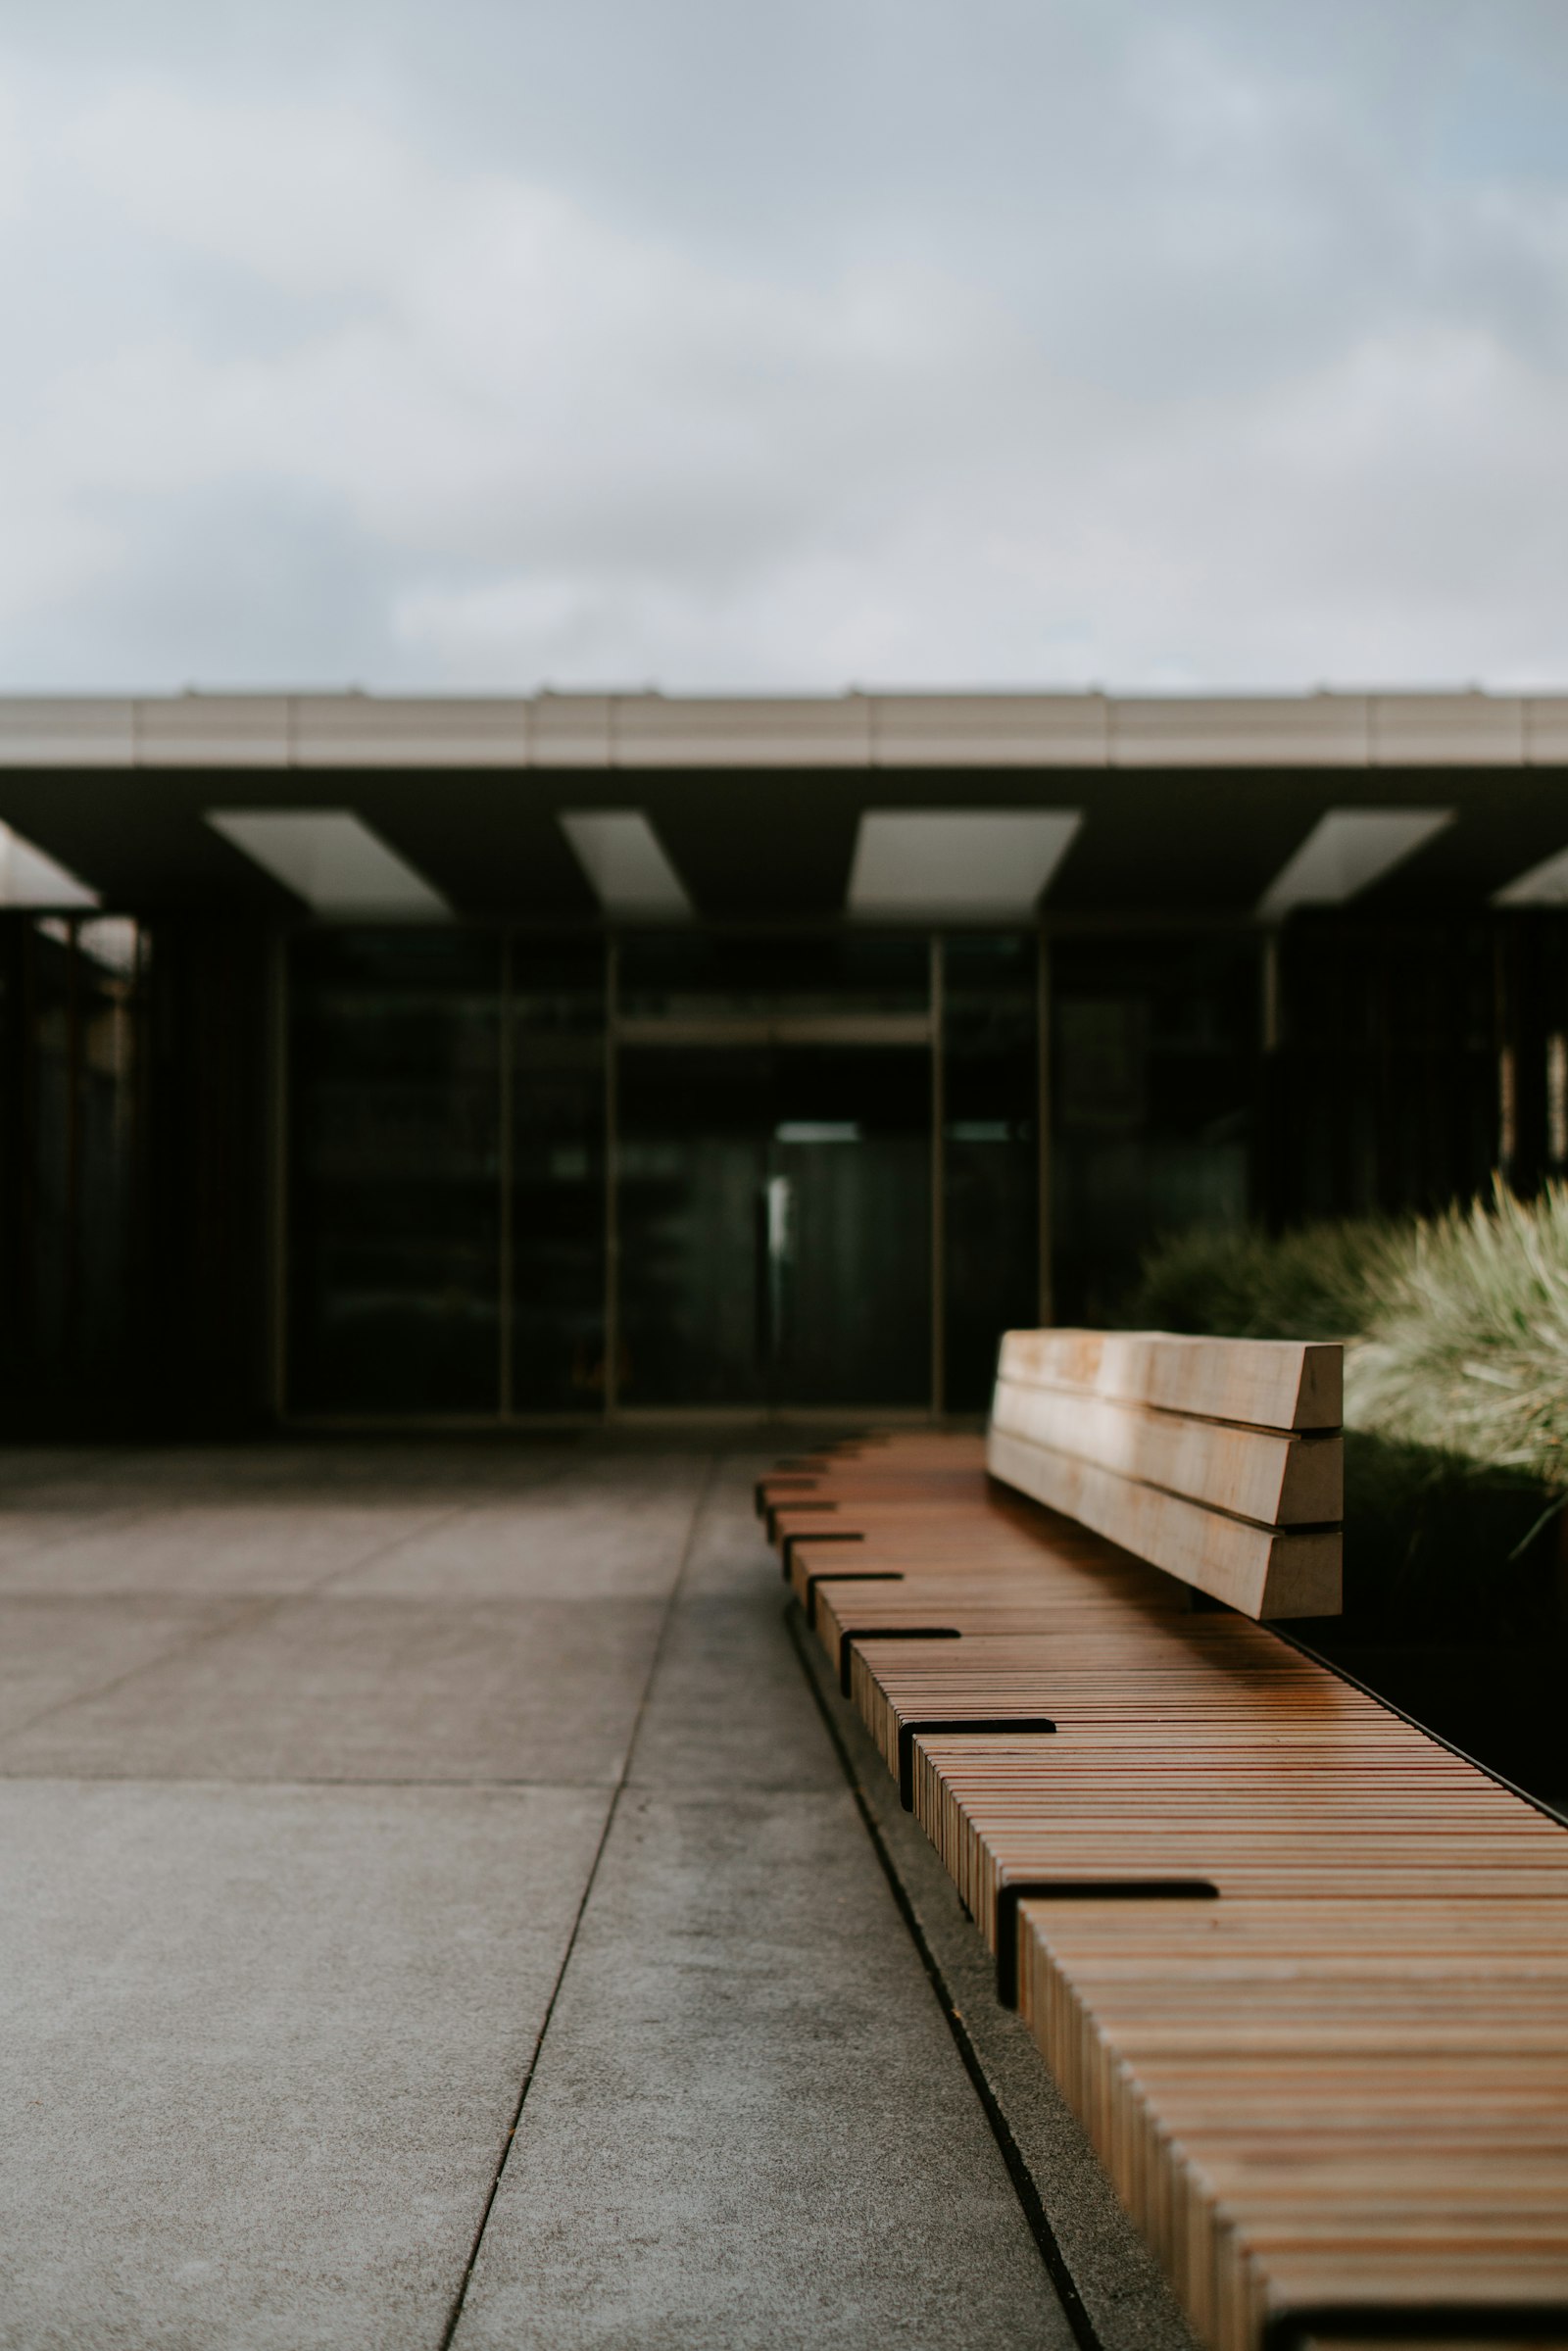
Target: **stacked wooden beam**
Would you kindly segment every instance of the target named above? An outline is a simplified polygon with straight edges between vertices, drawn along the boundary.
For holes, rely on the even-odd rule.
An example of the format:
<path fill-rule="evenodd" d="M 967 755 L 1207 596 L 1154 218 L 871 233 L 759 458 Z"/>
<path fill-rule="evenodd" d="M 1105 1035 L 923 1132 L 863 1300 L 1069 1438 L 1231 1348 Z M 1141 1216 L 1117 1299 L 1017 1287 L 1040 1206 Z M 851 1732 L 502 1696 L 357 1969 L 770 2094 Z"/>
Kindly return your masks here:
<path fill-rule="evenodd" d="M 1203 1592 L 1254 1617 L 1324 1615 L 1340 1610 L 1343 1493 L 1342 1349 L 1336 1346 L 1054 1330 L 1007 1334 L 1003 1345 L 987 1453 L 995 1475 Z"/>
<path fill-rule="evenodd" d="M 1227 1608 L 1194 1611 L 1183 1585 L 1099 1534 L 986 1478 L 986 1440 L 926 1435 L 886 1437 L 795 1465 L 759 1491 L 795 1594 L 998 1961 L 999 1990 L 1013 1998 L 1201 2335 L 1223 2351 L 1293 2338 L 1568 2339 L 1568 1837 L 1560 1824 L 1262 1626 Z M 1226 1452 L 1139 1420 L 1174 1405 L 1132 1400 L 1135 1429 L 1075 1409 L 1047 1408 L 1025 1431 L 1013 1399 L 1000 1396 L 989 1459 L 1038 1485 L 1062 1473 L 999 1449 L 998 1438 L 1068 1460 L 1074 1444 L 1105 1474 L 1186 1500 Z M 1286 1449 L 1276 1483 L 1282 1512 L 1338 1500 L 1322 1462 Z M 1249 1595 L 1262 1607 L 1302 1586 L 1256 1543 Z M 1235 1403 L 1215 1361 L 1193 1360 L 1199 1399 Z M 1139 1475 L 1183 1458 L 1186 1493 Z M 1298 1351 L 1297 1395 L 1332 1374 Z M 1170 1370 L 1160 1348 L 1144 1388 Z"/>

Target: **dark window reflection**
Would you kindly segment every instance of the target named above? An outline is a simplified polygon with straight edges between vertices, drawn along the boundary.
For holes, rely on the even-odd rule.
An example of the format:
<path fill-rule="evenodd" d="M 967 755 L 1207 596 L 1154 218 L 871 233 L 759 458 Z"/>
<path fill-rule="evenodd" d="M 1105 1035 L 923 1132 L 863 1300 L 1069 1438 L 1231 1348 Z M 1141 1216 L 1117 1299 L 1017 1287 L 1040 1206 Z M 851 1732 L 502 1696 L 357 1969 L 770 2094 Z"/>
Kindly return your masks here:
<path fill-rule="evenodd" d="M 1038 1004 L 1038 942 L 1034 934 L 950 936 L 944 947 L 945 1170 L 947 1220 L 946 1276 L 946 1402 L 954 1410 L 979 1410 L 989 1402 L 1001 1334 L 1007 1328 L 1031 1327 L 1039 1320 Z"/>
<path fill-rule="evenodd" d="M 807 1017 L 862 1013 L 925 1013 L 929 1004 L 929 949 L 925 936 L 729 937 L 665 931 L 631 935 L 619 947 L 619 1012 L 626 1018 Z"/>
<path fill-rule="evenodd" d="M 294 943 L 292 1002 L 291 1404 L 305 1410 L 493 1411 L 498 1407 L 500 941 L 486 932 L 414 930 L 310 933 Z"/>
<path fill-rule="evenodd" d="M 114 915 L 72 918 L 45 915 L 9 934 L 7 961 L 13 1020 L 7 1036 L 17 1081 L 10 1092 L 22 1146 L 11 1174 L 28 1237 L 12 1324 L 25 1366 L 19 1402 L 24 1422 L 66 1408 L 81 1423 L 125 1416 L 128 1408 L 126 1384 L 133 1353 L 133 1224 L 136 1202 L 135 1148 L 141 1102 L 140 1020 L 148 963 L 146 936 L 131 919 Z"/>
<path fill-rule="evenodd" d="M 768 1152 L 768 1217 L 763 1227 L 772 1307 L 769 1330 L 775 1399 L 784 1403 L 924 1405 L 931 1396 L 931 1063 L 927 1048 L 908 1049 L 817 1049 L 782 1051 L 775 1055 L 774 1118 Z"/>
<path fill-rule="evenodd" d="M 1258 964 L 1252 942 L 1220 939 L 1060 943 L 1052 950 L 1054 1140 L 1052 1185 L 1056 1320 L 1114 1324 L 1127 1310 L 1142 1254 L 1159 1236 L 1197 1224 L 1238 1224 L 1249 1214 L 1258 1039 Z"/>
<path fill-rule="evenodd" d="M 620 1243 L 620 1401 L 627 1403 L 755 1403 L 766 1397 L 767 1382 L 760 1294 L 759 1232 L 770 1106 L 770 1057 L 765 1051 L 627 1049 L 619 1053 L 617 1184 Z"/>
<path fill-rule="evenodd" d="M 79 975 L 68 926 L 55 917 L 32 923 L 27 971 L 30 1061 L 31 1194 L 34 1210 L 32 1298 L 38 1374 L 47 1389 L 60 1393 L 71 1364 L 79 1180 L 75 1067 L 80 1057 L 75 1043 Z"/>
<path fill-rule="evenodd" d="M 923 1048 L 678 1049 L 637 1047 L 620 1053 L 621 1398 L 628 1404 L 923 1404 L 930 1393 L 930 1061 Z"/>
<path fill-rule="evenodd" d="M 513 1403 L 518 1411 L 594 1409 L 604 1401 L 605 1209 L 605 949 L 598 940 L 555 943 L 516 939 L 511 947 L 513 1181 Z"/>
<path fill-rule="evenodd" d="M 1265 1193 L 1271 1216 L 1286 1221 L 1440 1208 L 1484 1189 L 1502 1158 L 1512 1188 L 1524 1192 L 1562 1165 L 1554 1146 L 1547 1080 L 1568 996 L 1568 957 L 1557 918 L 1515 914 L 1502 925 L 1371 926 L 1336 909 L 1302 909 L 1292 917 L 1279 943 L 1278 1046 L 1267 1066 Z M 1502 1087 L 1498 1053 L 1511 1045 L 1512 1136 L 1499 1133 Z"/>

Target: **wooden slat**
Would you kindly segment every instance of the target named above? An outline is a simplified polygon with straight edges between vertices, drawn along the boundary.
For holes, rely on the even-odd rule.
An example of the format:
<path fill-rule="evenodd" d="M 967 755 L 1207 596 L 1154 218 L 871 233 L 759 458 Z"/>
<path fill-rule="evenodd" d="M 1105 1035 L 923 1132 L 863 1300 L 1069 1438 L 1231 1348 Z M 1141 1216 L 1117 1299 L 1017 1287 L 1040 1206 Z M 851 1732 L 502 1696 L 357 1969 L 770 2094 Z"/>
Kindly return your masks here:
<path fill-rule="evenodd" d="M 1341 2345 L 1383 2338 L 1483 2346 L 1568 2338 L 1568 1838 L 1559 1825 L 1259 1625 L 1228 1612 L 1191 1615 L 1167 1577 L 1056 1514 L 973 1498 L 929 1475 L 930 1453 L 901 1493 L 898 1438 L 876 1447 L 877 1479 L 852 1494 L 841 1463 L 826 1463 L 814 1496 L 838 1501 L 835 1526 L 863 1537 L 855 1561 L 892 1580 L 816 1583 L 815 1631 L 831 1656 L 848 1662 L 854 1701 L 1017 1991 L 1025 2019 L 1200 2333 L 1218 2351 L 1264 2351 L 1272 2329 Z M 796 1592 L 848 1550 L 798 1533 L 790 1550 Z M 956 1639 L 906 1639 L 940 1623 Z"/>
<path fill-rule="evenodd" d="M 1338 1530 L 1283 1531 L 1232 1517 L 1120 1476 L 1078 1456 L 1052 1450 L 997 1429 L 992 1432 L 987 1454 L 994 1475 L 1210 1595 L 1255 1618 L 1337 1615 L 1341 1606 L 1343 1542 Z"/>
<path fill-rule="evenodd" d="M 1054 1329 L 1007 1332 L 1002 1343 L 999 1376 L 1006 1382 L 1060 1388 L 1213 1419 L 1283 1431 L 1336 1429 L 1343 1420 L 1343 1347 L 1328 1344 L 1197 1338 L 1155 1333 L 1119 1333 Z"/>
<path fill-rule="evenodd" d="M 1541 2308 L 1568 2295 L 1568 1903 L 1505 1902 L 1465 1920 L 1465 1906 L 1389 1906 L 1325 1897 L 1315 1902 L 1219 1902 L 1204 1916 L 1200 1940 L 1191 1917 L 1113 1914 L 1111 1905 L 1023 1904 L 1024 2010 L 1038 2040 L 1200 2330 L 1223 2351 L 1248 2351 L 1275 2313 L 1313 2304 L 1421 2313 L 1481 2303 L 1502 2333 L 1510 2305 Z M 1363 1924 L 1371 1911 L 1383 1930 L 1369 1947 Z"/>
<path fill-rule="evenodd" d="M 1124 1477 L 1168 1491 L 1224 1512 L 1272 1525 L 1321 1525 L 1343 1517 L 1343 1439 L 1339 1432 L 1301 1436 L 1203 1420 L 1076 1393 L 999 1380 L 997 1384 L 992 1418 L 993 1431 L 1090 1462 Z"/>

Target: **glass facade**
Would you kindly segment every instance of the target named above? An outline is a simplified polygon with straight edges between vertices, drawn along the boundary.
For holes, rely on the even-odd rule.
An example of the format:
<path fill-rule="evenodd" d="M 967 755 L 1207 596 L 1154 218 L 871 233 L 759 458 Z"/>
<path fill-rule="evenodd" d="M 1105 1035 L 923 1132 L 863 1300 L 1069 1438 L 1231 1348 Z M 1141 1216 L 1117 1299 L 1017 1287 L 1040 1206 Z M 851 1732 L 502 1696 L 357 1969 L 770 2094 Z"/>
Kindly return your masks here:
<path fill-rule="evenodd" d="M 1142 1255 L 1162 1235 L 1201 1224 L 1239 1224 L 1251 1212 L 1254 1105 L 1259 1081 L 1260 965 L 1256 940 L 1224 934 L 1208 938 L 1077 940 L 1054 943 L 1051 958 L 1051 1185 L 1054 1270 L 1052 1320 L 1097 1327 L 1125 1319 Z"/>
<path fill-rule="evenodd" d="M 742 938 L 662 932 L 604 938 L 412 928 L 301 932 L 289 948 L 285 1406 L 292 1415 L 520 1417 L 699 1407 L 928 1407 L 945 1393 L 981 1403 L 1004 1319 L 1030 1318 L 1036 1291 L 1036 944 L 1032 936 L 940 942 L 925 934 Z M 948 1116 L 939 1140 L 934 1125 L 944 1063 L 949 1067 Z"/>
<path fill-rule="evenodd" d="M 942 950 L 945 1403 L 951 1410 L 984 1410 L 994 1383 L 998 1333 L 1008 1328 L 1033 1327 L 1041 1320 L 1040 1230 L 1042 1191 L 1038 1142 L 1042 1076 L 1039 1031 L 1041 946 L 1034 933 L 949 936 Z"/>
<path fill-rule="evenodd" d="M 617 1013 L 622 1020 L 770 1020 L 927 1014 L 930 1001 L 930 955 L 926 936 L 887 933 L 813 935 L 762 934 L 728 936 L 677 931 L 632 935 L 621 942 L 617 956 Z"/>
<path fill-rule="evenodd" d="M 766 1164 L 763 1260 L 766 1268 L 769 1401 L 808 1405 L 926 1405 L 932 1396 L 932 1228 L 931 1056 L 928 1049 L 844 1045 L 781 1050 L 776 1053 Z"/>
<path fill-rule="evenodd" d="M 696 1408 L 982 1411 L 1001 1330 L 1045 1320 L 1111 1325 L 1134 1313 L 1139 1261 L 1151 1243 L 1185 1226 L 1436 1207 L 1483 1189 L 1497 1168 L 1524 1194 L 1568 1167 L 1568 921 L 1547 911 L 1398 927 L 1328 912 L 1298 915 L 1274 939 L 1241 926 L 1195 933 L 974 931 L 600 932 L 471 926 L 336 926 L 0 913 L 0 1415 L 17 1434 L 258 1432 L 284 1420 L 518 1422 Z"/>
<path fill-rule="evenodd" d="M 763 1359 L 766 1308 L 759 1278 L 763 1155 L 769 1083 L 768 1056 L 764 1049 L 654 1047 L 619 1052 L 615 1201 L 618 1232 L 619 1314 L 616 1401 L 651 1403 L 756 1404 L 765 1396 Z"/>
<path fill-rule="evenodd" d="M 622 1048 L 617 1156 L 621 1281 L 620 1400 L 623 1404 L 925 1404 L 931 1392 L 931 1066 L 929 1049 L 841 1043 L 738 1046 L 715 1044 Z"/>
<path fill-rule="evenodd" d="M 3 1166 L 5 1380 L 15 1419 L 29 1426 L 67 1410 L 87 1423 L 102 1423 L 123 1413 L 136 1360 L 136 1224 L 143 1175 L 137 1144 L 146 1116 L 149 942 L 137 924 L 119 916 L 47 916 L 8 924 L 0 944 L 0 1032 L 5 1118 Z"/>
<path fill-rule="evenodd" d="M 1564 927 L 1550 917 L 1515 918 L 1502 928 L 1471 923 L 1445 931 L 1367 926 L 1331 914 L 1299 917 L 1279 943 L 1279 1017 L 1265 1075 L 1264 1193 L 1276 1220 L 1439 1209 L 1486 1189 L 1494 1168 L 1525 1194 L 1564 1164 L 1553 1153 L 1549 1103 L 1553 1035 L 1563 1035 L 1568 995 Z"/>
<path fill-rule="evenodd" d="M 291 1082 L 287 1398 L 293 1410 L 324 1413 L 492 1413 L 500 1398 L 501 942 L 497 935 L 455 929 L 306 932 L 295 942 L 291 973 L 289 1048 Z"/>
<path fill-rule="evenodd" d="M 502 1201 L 503 1292 L 510 1321 L 499 1408 L 526 1412 L 583 1411 L 603 1405 L 606 1390 L 606 1285 L 607 957 L 601 941 L 551 941 L 513 936 L 504 945 L 503 1026 L 507 1038 L 504 1127 L 509 1143 L 507 1181 Z"/>

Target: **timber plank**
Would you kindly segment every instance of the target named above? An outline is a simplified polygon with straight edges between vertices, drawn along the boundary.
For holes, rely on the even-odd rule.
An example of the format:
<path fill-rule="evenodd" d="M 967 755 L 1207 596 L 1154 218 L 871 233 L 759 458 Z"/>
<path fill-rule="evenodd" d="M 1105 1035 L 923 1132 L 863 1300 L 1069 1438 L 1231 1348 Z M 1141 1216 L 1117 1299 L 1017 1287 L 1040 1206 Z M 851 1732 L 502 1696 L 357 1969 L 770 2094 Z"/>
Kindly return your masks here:
<path fill-rule="evenodd" d="M 1281 1530 L 1233 1517 L 1119 1476 L 1078 1456 L 1054 1451 L 996 1430 L 990 1440 L 989 1456 L 994 1474 L 1224 1603 L 1256 1618 L 1330 1615 L 1340 1611 L 1343 1542 L 1338 1530 Z"/>
<path fill-rule="evenodd" d="M 1012 1439 L 1075 1456 L 1129 1479 L 1162 1489 L 1227 1513 L 1273 1525 L 1324 1524 L 1342 1519 L 1344 1506 L 1343 1439 L 1339 1431 L 1306 1435 L 1240 1427 L 1088 1395 L 1003 1381 L 997 1383 L 992 1427 Z"/>
<path fill-rule="evenodd" d="M 1002 1342 L 999 1375 L 1004 1381 L 1078 1390 L 1123 1401 L 1166 1408 L 1184 1414 L 1278 1430 L 1336 1429 L 1343 1421 L 1343 1348 L 1337 1345 L 1288 1341 L 1226 1340 L 1154 1333 L 1115 1333 L 1054 1329 L 1008 1332 Z"/>

